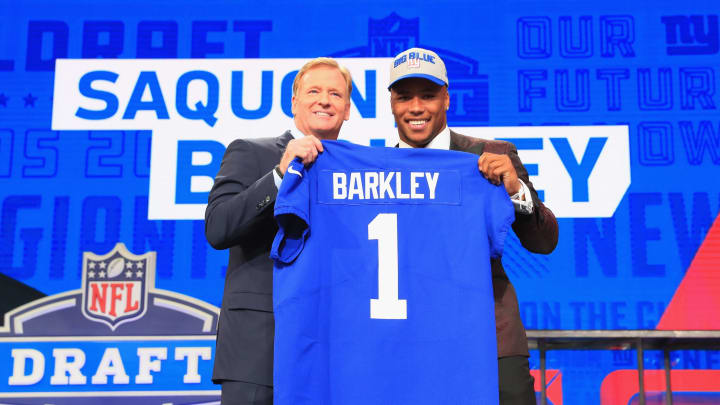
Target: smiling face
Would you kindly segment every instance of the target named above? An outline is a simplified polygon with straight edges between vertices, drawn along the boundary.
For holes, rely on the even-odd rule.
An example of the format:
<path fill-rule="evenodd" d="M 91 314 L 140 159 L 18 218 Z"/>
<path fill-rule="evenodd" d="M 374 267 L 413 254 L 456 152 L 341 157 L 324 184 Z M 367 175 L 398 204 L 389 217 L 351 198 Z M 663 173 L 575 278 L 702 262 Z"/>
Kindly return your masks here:
<path fill-rule="evenodd" d="M 341 127 L 344 121 L 349 119 L 350 101 L 348 90 L 348 85 L 340 71 L 335 67 L 324 65 L 318 65 L 306 71 L 300 79 L 297 92 L 292 99 L 292 111 L 297 128 L 307 135 L 314 135 L 321 139 L 337 139 Z"/>
<path fill-rule="evenodd" d="M 449 107 L 449 94 L 446 86 L 437 85 L 429 80 L 421 78 L 409 78 L 398 81 L 391 87 L 391 107 L 397 126 L 400 139 L 404 142 L 414 147 L 424 147 L 444 129 L 447 121 L 446 112 Z"/>

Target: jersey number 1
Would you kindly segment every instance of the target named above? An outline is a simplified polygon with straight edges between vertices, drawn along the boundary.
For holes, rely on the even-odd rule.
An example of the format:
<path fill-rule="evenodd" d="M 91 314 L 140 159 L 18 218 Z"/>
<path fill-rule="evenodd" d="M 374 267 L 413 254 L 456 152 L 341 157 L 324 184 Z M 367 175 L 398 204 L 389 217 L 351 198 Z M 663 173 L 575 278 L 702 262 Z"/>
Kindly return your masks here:
<path fill-rule="evenodd" d="M 398 260 L 397 213 L 380 213 L 368 225 L 368 240 L 378 240 L 378 299 L 370 299 L 370 318 L 375 319 L 407 319 L 407 301 L 403 299 L 398 299 Z"/>

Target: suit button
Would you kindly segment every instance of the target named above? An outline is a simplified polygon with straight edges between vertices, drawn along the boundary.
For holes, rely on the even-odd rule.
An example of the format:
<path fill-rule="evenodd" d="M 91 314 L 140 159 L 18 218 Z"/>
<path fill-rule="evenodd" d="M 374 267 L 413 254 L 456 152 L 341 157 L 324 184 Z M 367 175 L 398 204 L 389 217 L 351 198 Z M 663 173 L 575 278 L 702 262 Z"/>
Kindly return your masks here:
<path fill-rule="evenodd" d="M 265 201 L 267 203 L 269 203 L 271 198 L 269 197 L 271 196 L 266 196 Z"/>

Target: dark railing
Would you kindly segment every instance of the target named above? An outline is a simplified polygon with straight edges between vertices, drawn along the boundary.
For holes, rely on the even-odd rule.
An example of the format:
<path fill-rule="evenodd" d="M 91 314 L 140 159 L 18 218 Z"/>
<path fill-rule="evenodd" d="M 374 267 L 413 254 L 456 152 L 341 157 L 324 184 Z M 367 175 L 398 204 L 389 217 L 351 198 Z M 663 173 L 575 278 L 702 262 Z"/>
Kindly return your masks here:
<path fill-rule="evenodd" d="M 720 350 L 720 331 L 686 330 L 663 331 L 657 330 L 527 330 L 530 349 L 539 349 L 540 361 L 541 395 L 541 405 L 547 405 L 546 378 L 546 351 L 551 350 L 584 350 L 593 349 L 610 350 L 635 348 L 637 352 L 637 359 L 639 398 L 640 405 L 645 405 L 646 399 L 645 395 L 643 350 L 663 350 L 666 387 L 665 388 L 665 405 L 673 405 L 670 374 L 671 367 L 670 360 L 670 352 L 676 350 Z"/>

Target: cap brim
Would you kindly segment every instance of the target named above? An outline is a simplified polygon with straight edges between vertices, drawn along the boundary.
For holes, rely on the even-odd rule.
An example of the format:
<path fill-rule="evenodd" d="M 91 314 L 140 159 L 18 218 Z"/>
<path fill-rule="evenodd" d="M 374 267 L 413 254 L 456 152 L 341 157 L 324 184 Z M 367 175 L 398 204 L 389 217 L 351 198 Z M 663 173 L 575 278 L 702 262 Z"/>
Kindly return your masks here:
<path fill-rule="evenodd" d="M 437 77 L 425 74 L 416 73 L 414 74 L 408 74 L 398 78 L 394 81 L 388 86 L 388 90 L 396 83 L 399 81 L 409 78 L 421 78 L 429 80 L 437 84 L 443 86 L 448 84 L 442 80 L 437 78 Z"/>

